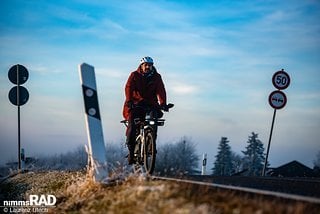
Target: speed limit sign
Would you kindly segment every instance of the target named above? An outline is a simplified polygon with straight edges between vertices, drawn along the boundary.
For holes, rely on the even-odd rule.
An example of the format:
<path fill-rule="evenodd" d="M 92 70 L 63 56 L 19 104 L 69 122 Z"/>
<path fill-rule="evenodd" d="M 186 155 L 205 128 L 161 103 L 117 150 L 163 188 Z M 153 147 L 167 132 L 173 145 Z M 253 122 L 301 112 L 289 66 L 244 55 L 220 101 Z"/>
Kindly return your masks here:
<path fill-rule="evenodd" d="M 284 90 L 285 89 L 289 86 L 290 82 L 290 76 L 282 69 L 281 71 L 277 71 L 273 76 L 272 78 L 272 82 L 274 86 L 275 87 L 280 90 Z"/>

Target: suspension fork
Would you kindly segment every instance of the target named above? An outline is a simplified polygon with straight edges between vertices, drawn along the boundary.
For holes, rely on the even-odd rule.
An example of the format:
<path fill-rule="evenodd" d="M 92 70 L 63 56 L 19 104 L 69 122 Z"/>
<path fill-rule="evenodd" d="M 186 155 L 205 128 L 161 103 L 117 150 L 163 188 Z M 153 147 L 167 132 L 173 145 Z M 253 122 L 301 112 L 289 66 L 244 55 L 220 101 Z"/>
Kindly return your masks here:
<path fill-rule="evenodd" d="M 141 136 L 140 140 L 141 144 L 140 151 L 140 157 L 142 158 L 144 154 L 143 155 L 144 151 L 145 137 L 145 131 L 143 123 L 140 127 L 140 138 Z"/>
<path fill-rule="evenodd" d="M 141 151 L 140 149 L 141 154 L 141 158 L 144 157 L 145 153 L 146 155 L 146 151 L 143 150 L 147 149 L 145 147 L 145 142 L 146 144 L 145 139 L 146 131 L 147 129 L 151 129 L 154 134 L 154 127 L 149 125 L 141 125 L 140 129 L 141 145 Z"/>

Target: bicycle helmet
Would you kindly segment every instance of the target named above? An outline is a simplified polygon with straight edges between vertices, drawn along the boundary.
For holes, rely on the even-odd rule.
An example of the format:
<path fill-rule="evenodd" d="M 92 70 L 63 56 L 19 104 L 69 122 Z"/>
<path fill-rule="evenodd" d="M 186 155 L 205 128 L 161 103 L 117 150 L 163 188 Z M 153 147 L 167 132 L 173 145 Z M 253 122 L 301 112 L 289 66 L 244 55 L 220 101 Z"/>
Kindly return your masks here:
<path fill-rule="evenodd" d="M 147 57 L 143 57 L 140 61 L 140 64 L 147 63 L 153 64 L 154 63 L 152 58 L 148 56 L 145 56 Z"/>

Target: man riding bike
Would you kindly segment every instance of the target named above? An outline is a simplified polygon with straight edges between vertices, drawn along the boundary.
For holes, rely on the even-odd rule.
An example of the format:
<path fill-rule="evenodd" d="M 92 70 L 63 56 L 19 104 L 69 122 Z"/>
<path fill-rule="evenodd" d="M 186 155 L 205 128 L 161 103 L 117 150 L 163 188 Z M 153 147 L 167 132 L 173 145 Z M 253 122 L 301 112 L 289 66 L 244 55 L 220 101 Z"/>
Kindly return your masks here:
<path fill-rule="evenodd" d="M 135 118 L 139 118 L 144 119 L 146 114 L 144 107 L 149 107 L 147 108 L 152 109 L 152 113 L 154 117 L 160 118 L 164 115 L 161 110 L 168 111 L 168 108 L 166 102 L 166 91 L 160 74 L 159 74 L 154 66 L 154 63 L 152 58 L 148 56 L 141 58 L 138 68 L 130 74 L 125 86 L 125 102 L 123 108 L 123 116 L 128 122 L 128 126 L 126 132 L 126 143 L 128 147 L 129 152 L 128 159 L 128 164 L 133 164 L 134 160 L 134 154 L 136 131 L 137 127 L 134 121 Z"/>

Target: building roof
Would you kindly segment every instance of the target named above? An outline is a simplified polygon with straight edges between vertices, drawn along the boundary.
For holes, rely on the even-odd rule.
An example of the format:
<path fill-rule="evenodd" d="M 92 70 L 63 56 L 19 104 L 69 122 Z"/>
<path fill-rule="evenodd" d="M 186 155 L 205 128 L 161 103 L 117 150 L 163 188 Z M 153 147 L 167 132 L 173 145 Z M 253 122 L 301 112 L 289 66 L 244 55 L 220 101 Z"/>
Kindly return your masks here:
<path fill-rule="evenodd" d="M 268 174 L 272 176 L 289 177 L 314 177 L 314 173 L 312 169 L 299 162 L 295 160 L 280 166 L 276 168 L 273 168 Z"/>

